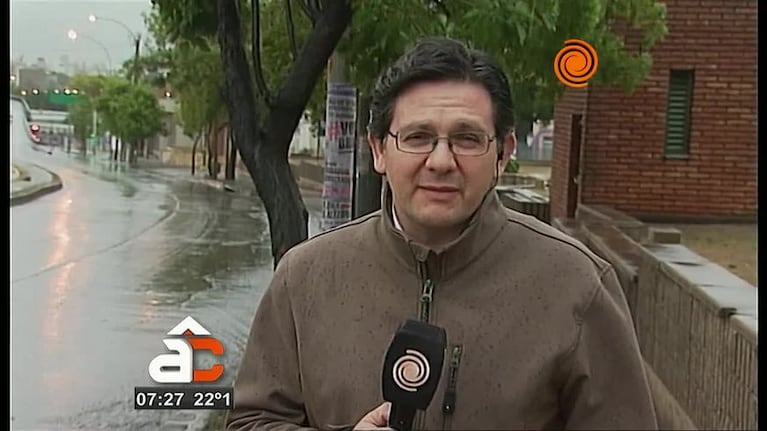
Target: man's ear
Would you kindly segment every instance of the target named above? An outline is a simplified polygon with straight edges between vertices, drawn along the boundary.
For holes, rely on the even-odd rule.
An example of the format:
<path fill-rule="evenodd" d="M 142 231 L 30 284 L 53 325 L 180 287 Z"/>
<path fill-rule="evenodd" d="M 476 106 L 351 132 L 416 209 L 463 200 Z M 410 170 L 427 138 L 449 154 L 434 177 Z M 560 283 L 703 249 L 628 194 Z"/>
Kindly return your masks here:
<path fill-rule="evenodd" d="M 516 137 L 513 130 L 508 133 L 504 139 L 502 149 L 502 154 L 499 154 L 498 161 L 497 160 L 499 172 L 503 172 L 505 169 L 511 157 L 514 153 L 516 146 Z"/>
<path fill-rule="evenodd" d="M 385 163 L 384 152 L 385 142 L 382 140 L 375 137 L 372 133 L 368 133 L 368 140 L 374 160 L 374 167 L 376 172 L 381 175 L 385 175 L 386 171 L 386 167 Z"/>

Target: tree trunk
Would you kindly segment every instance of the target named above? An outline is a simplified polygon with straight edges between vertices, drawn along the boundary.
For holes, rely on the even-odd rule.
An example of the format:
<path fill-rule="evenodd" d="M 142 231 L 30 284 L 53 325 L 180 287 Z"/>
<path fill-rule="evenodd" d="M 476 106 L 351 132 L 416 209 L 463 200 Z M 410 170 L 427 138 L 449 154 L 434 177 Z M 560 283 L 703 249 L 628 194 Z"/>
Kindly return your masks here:
<path fill-rule="evenodd" d="M 208 170 L 210 178 L 215 179 L 217 178 L 218 168 L 218 143 L 219 129 L 214 126 L 209 135 L 208 148 L 209 152 L 208 157 Z"/>
<path fill-rule="evenodd" d="M 336 45 L 351 20 L 352 11 L 349 0 L 328 1 L 322 15 L 313 28 L 283 85 L 270 108 L 269 117 L 264 130 L 254 121 L 258 118 L 250 71 L 244 50 L 237 4 L 234 0 L 217 0 L 218 24 L 218 37 L 225 80 L 225 97 L 235 144 L 250 175 L 267 212 L 270 229 L 272 251 L 275 267 L 283 255 L 292 247 L 308 237 L 308 215 L 288 162 L 288 153 L 293 134 L 319 77 Z"/>
<path fill-rule="evenodd" d="M 234 143 L 234 138 L 231 127 L 227 127 L 227 143 L 228 141 L 227 150 L 225 180 L 234 180 L 235 178 L 237 156 L 237 152 L 236 147 Z"/>
<path fill-rule="evenodd" d="M 196 162 L 196 150 L 202 134 L 202 132 L 198 132 L 195 137 L 192 148 L 191 176 L 195 176 Z"/>

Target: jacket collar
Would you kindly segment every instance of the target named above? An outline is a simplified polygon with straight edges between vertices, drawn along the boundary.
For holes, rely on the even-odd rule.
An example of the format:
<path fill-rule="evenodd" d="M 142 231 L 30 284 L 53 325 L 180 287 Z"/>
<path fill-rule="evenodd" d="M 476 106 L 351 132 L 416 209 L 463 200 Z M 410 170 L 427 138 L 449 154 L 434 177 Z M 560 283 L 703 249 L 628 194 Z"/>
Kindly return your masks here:
<path fill-rule="evenodd" d="M 429 272 L 428 277 L 436 279 L 445 278 L 462 269 L 482 253 L 498 236 L 505 224 L 506 217 L 505 210 L 494 189 L 488 192 L 477 210 L 471 217 L 467 225 L 459 236 L 441 249 L 432 249 L 406 237 L 405 233 L 396 226 L 392 211 L 393 207 L 392 196 L 388 182 L 384 180 L 381 205 L 382 215 L 379 230 L 384 243 L 393 253 L 398 261 L 412 269 L 421 267 L 425 265 Z"/>

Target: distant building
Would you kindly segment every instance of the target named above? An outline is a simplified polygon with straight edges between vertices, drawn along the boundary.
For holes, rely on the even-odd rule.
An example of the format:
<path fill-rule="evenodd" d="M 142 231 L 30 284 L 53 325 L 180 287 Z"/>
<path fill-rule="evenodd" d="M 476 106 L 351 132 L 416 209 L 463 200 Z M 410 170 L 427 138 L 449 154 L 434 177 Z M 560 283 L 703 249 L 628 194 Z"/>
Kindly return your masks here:
<path fill-rule="evenodd" d="M 309 115 L 303 115 L 300 120 L 294 133 L 289 150 L 291 155 L 297 154 L 300 155 L 309 155 L 317 157 L 321 157 L 324 153 L 324 145 L 325 139 L 321 125 L 311 125 Z"/>
<path fill-rule="evenodd" d="M 553 148 L 553 132 L 554 128 L 553 121 L 546 124 L 537 120 L 533 125 L 532 132 L 528 134 L 526 142 L 518 142 L 516 147 L 515 154 L 516 159 L 522 161 L 547 163 L 551 161 Z"/>
<path fill-rule="evenodd" d="M 578 204 L 605 204 L 642 219 L 734 219 L 755 217 L 757 204 L 757 121 L 756 117 L 757 43 L 757 0 L 711 0 L 701 4 L 684 0 L 666 0 L 668 32 L 666 39 L 652 48 L 652 69 L 643 85 L 630 96 L 620 90 L 595 86 L 580 90 L 568 90 L 555 109 L 554 149 L 550 187 L 551 217 L 574 217 Z M 637 49 L 636 36 L 626 31 L 627 49 Z"/>
<path fill-rule="evenodd" d="M 19 88 L 27 90 L 37 89 L 41 91 L 48 89 L 48 75 L 46 69 L 34 68 L 30 68 L 22 68 L 18 70 L 17 76 Z"/>

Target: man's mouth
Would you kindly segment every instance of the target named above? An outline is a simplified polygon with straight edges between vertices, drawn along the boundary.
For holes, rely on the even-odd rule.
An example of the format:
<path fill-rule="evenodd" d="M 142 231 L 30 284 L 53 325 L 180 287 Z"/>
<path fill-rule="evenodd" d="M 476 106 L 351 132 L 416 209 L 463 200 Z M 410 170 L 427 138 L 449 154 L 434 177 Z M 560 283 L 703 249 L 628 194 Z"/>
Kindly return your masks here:
<path fill-rule="evenodd" d="M 451 193 L 456 193 L 461 190 L 457 187 L 453 186 L 437 185 L 424 185 L 418 187 L 426 191 L 434 193 L 442 193 L 446 194 Z"/>

